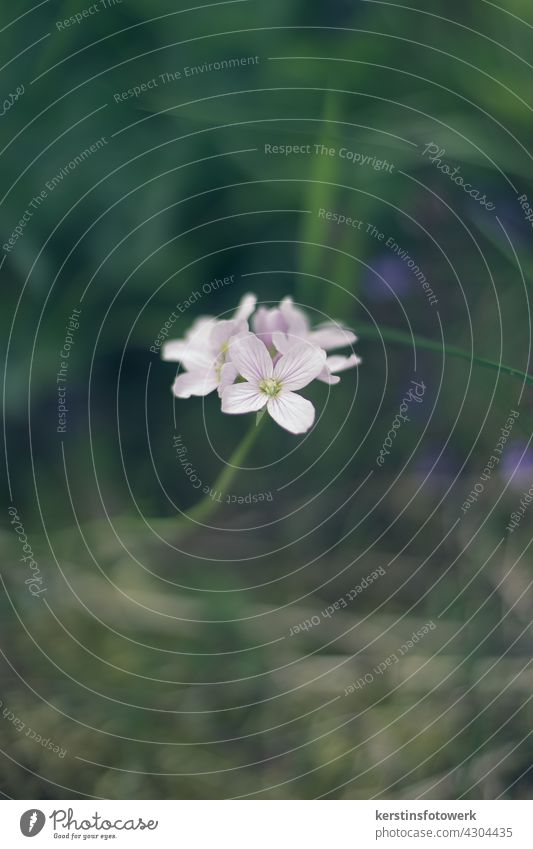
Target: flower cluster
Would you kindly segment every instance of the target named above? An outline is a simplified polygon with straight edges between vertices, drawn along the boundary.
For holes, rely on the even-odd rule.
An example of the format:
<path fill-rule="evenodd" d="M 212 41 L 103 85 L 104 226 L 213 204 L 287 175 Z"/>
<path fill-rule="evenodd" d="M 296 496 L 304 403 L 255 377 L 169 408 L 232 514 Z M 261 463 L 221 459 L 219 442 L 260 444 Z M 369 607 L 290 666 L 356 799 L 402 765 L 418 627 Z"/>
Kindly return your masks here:
<path fill-rule="evenodd" d="M 296 393 L 316 379 L 331 385 L 339 382 L 339 373 L 362 362 L 357 355 L 327 355 L 329 351 L 351 345 L 357 340 L 355 334 L 331 321 L 312 328 L 306 314 L 286 296 L 276 308 L 257 307 L 257 298 L 250 294 L 243 298 L 233 318 L 227 320 L 199 317 L 182 340 L 167 341 L 162 349 L 163 360 L 180 362 L 184 370 L 178 373 L 173 385 L 173 394 L 179 398 L 206 395 L 217 389 L 224 413 L 237 414 L 259 411 L 266 407 L 269 414 L 280 426 L 294 434 L 305 433 L 314 423 L 315 411 L 311 402 Z"/>

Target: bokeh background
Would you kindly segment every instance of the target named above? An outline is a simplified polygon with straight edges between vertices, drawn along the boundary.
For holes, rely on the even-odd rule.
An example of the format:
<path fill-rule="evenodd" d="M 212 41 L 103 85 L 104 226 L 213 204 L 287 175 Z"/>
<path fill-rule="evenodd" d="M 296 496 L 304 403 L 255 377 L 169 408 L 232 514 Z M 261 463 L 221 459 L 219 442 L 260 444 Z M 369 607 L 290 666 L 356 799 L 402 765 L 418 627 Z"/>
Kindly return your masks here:
<path fill-rule="evenodd" d="M 526 1 L 404 4 L 374 0 L 240 0 L 207 4 L 139 0 L 46 2 L 1 10 L 3 112 L 0 126 L 5 454 L 1 543 L 0 792 L 13 798 L 530 798 L 532 785 L 531 536 L 533 509 L 523 498 L 533 484 L 531 387 L 520 373 L 529 372 L 532 232 L 525 205 L 532 197 L 532 8 Z M 363 364 L 329 392 L 322 384 L 306 389 L 321 417 L 306 438 L 295 438 L 268 421 L 227 495 L 269 494 L 262 502 L 221 504 L 208 524 L 180 537 L 180 515 L 199 501 L 175 451 L 179 434 L 199 480 L 211 487 L 251 424 L 249 418 L 223 416 L 217 397 L 174 402 L 170 389 L 176 368 L 150 349 L 178 303 L 183 307 L 170 335 L 181 336 L 201 313 L 227 317 L 249 290 L 268 306 L 290 293 L 318 322 L 329 316 L 356 330 Z M 375 461 L 412 379 L 426 386 L 381 468 Z M 58 374 L 72 310 L 79 310 L 66 371 L 66 432 L 58 432 Z M 487 210 L 424 153 L 428 144 L 492 205 Z M 35 596 L 30 589 L 22 532 L 42 578 Z M 512 411 L 517 412 L 497 463 L 481 478 Z M 249 64 L 188 74 L 184 69 L 249 56 Z M 266 153 L 265 145 L 310 145 L 310 154 Z M 324 220 L 320 208 L 358 219 L 360 228 Z M 427 280 L 438 302 L 430 303 L 410 258 Z M 377 573 L 347 604 L 338 603 L 367 576 Z M 20 237 L 7 241 L 29 209 Z M 514 376 L 478 358 L 518 370 Z M 336 151 L 316 156 L 314 144 Z"/>

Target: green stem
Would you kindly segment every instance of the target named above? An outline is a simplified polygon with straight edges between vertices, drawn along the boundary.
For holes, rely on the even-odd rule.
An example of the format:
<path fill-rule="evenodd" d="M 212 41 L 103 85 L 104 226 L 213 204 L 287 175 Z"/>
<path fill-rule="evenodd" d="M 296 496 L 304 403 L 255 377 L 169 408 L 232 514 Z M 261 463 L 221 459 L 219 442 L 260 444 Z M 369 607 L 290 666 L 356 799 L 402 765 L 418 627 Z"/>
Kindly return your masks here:
<path fill-rule="evenodd" d="M 179 546 L 188 536 L 195 532 L 201 533 L 203 527 L 222 503 L 207 495 L 189 510 L 176 517 L 166 518 L 153 517 L 149 519 L 149 523 L 156 535 L 146 533 L 146 525 L 131 515 L 113 517 L 113 527 L 119 530 L 119 535 L 106 533 L 108 529 L 108 519 L 95 521 L 90 527 L 91 538 L 95 546 L 104 546 L 98 551 L 105 552 L 105 557 L 113 557 L 123 554 L 123 543 L 121 538 L 128 538 L 128 545 L 140 548 L 154 543 L 158 534 Z M 254 414 L 250 428 L 235 450 L 210 489 L 212 493 L 227 493 L 245 458 L 264 426 L 265 420 L 269 418 L 265 410 L 259 421 Z"/>
<path fill-rule="evenodd" d="M 227 493 L 230 486 L 236 476 L 240 471 L 240 467 L 262 428 L 265 420 L 268 417 L 265 410 L 260 419 L 254 414 L 253 422 L 248 432 L 237 447 L 211 487 L 211 493 Z M 202 500 L 182 515 L 178 524 L 180 541 L 186 535 L 196 530 L 200 530 L 199 525 L 205 524 L 210 517 L 215 513 L 220 502 L 206 495 Z"/>
<path fill-rule="evenodd" d="M 472 356 L 469 352 L 454 346 L 443 345 L 433 340 L 418 336 L 412 337 L 409 333 L 391 328 L 376 328 L 371 325 L 358 325 L 357 334 L 362 338 L 377 339 L 382 338 L 387 341 L 409 346 L 415 345 L 420 348 L 440 352 L 450 356 L 466 360 L 478 366 L 492 369 L 511 376 L 519 378 L 528 383 L 533 384 L 533 376 L 515 368 L 484 358 Z"/>

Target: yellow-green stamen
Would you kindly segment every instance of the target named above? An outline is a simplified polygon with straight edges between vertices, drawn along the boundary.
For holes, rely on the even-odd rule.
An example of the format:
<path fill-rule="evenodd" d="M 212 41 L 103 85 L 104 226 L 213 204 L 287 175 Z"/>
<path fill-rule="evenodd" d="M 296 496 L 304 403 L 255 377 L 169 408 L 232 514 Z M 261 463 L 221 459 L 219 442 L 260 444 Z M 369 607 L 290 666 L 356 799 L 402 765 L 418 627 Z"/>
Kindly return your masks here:
<path fill-rule="evenodd" d="M 267 379 L 263 379 L 259 384 L 260 390 L 272 398 L 277 396 L 281 390 L 282 386 L 281 382 L 273 378 L 269 378 Z"/>

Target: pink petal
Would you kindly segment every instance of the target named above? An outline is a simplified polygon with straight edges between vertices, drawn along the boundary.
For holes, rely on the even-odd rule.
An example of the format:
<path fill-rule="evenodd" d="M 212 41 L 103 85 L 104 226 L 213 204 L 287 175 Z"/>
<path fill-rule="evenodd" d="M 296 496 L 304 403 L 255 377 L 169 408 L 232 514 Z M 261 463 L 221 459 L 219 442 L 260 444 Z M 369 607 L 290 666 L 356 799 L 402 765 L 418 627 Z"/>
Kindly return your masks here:
<path fill-rule="evenodd" d="M 308 336 L 309 340 L 323 349 L 328 350 L 353 344 L 358 339 L 352 332 L 345 329 L 338 325 L 331 324 L 320 327 L 310 332 Z"/>
<path fill-rule="evenodd" d="M 307 317 L 303 311 L 294 305 L 291 297 L 285 297 L 280 304 L 280 310 L 286 322 L 288 332 L 293 335 L 303 337 L 307 336 L 309 329 L 309 322 Z"/>
<path fill-rule="evenodd" d="M 301 389 L 315 379 L 322 370 L 326 361 L 326 355 L 324 351 L 306 342 L 300 342 L 292 347 L 287 354 L 283 355 L 274 368 L 274 377 L 282 382 L 284 388 L 288 390 Z"/>
<path fill-rule="evenodd" d="M 267 401 L 267 395 L 257 389 L 257 387 L 249 383 L 238 383 L 226 387 L 222 394 L 222 412 L 230 414 L 238 414 L 256 411 L 264 407 Z"/>
<path fill-rule="evenodd" d="M 267 409 L 269 413 L 278 424 L 285 429 L 294 434 L 298 434 L 306 432 L 313 424 L 315 416 L 315 411 L 311 402 L 299 395 L 292 392 L 281 392 L 277 397 L 268 399 Z"/>
<path fill-rule="evenodd" d="M 287 329 L 287 325 L 279 309 L 277 308 L 268 309 L 264 307 L 260 307 L 255 314 L 252 322 L 255 333 L 268 348 L 272 346 L 272 334 L 279 331 L 283 332 Z"/>
<path fill-rule="evenodd" d="M 208 370 L 184 372 L 176 377 L 172 389 L 175 396 L 179 398 L 188 398 L 192 396 L 204 396 L 210 393 L 217 387 L 218 381 L 216 373 L 213 368 Z"/>
<path fill-rule="evenodd" d="M 255 308 L 257 301 L 257 297 L 253 294 L 249 293 L 242 298 L 234 317 L 236 321 L 243 320 L 248 320 Z"/>
<path fill-rule="evenodd" d="M 272 377 L 273 371 L 273 365 L 272 360 L 264 343 L 253 334 L 249 334 L 236 339 L 231 345 L 228 352 L 228 358 L 235 366 L 239 374 L 252 383 L 256 385 L 263 379 Z"/>

